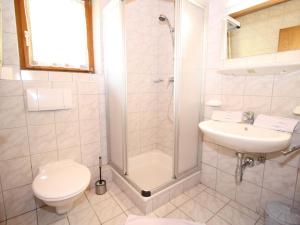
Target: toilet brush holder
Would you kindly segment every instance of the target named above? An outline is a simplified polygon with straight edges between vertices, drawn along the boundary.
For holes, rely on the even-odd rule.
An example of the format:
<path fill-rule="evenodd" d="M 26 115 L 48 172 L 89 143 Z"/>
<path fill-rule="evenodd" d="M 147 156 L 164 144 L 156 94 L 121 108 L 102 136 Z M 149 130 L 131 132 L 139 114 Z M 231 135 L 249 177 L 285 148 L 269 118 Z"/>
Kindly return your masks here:
<path fill-rule="evenodd" d="M 104 180 L 97 180 L 95 184 L 95 188 L 96 192 L 97 195 L 101 195 L 105 194 L 107 190 L 106 185 L 106 181 Z"/>
<path fill-rule="evenodd" d="M 99 157 L 99 171 L 100 179 L 96 181 L 95 186 L 95 190 L 97 195 L 102 195 L 106 193 L 107 191 L 106 185 L 106 181 L 102 179 L 102 159 L 103 158 Z"/>

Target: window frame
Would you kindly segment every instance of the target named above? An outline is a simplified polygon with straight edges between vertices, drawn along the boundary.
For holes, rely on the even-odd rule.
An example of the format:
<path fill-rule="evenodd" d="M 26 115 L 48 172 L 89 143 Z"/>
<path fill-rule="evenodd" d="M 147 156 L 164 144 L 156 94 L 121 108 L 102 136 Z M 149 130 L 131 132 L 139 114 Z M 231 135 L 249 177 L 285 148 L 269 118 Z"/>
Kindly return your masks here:
<path fill-rule="evenodd" d="M 29 48 L 26 44 L 26 39 L 24 33 L 28 28 L 25 10 L 25 0 L 14 0 L 16 20 L 16 24 L 18 40 L 19 52 L 20 68 L 23 70 L 36 70 L 57 71 L 74 72 L 91 73 L 95 72 L 94 60 L 93 39 L 93 34 L 92 11 L 92 0 L 84 0 L 85 11 L 85 15 L 87 35 L 87 42 L 88 54 L 89 68 L 87 69 L 74 68 L 49 66 L 40 66 L 30 65 Z"/>

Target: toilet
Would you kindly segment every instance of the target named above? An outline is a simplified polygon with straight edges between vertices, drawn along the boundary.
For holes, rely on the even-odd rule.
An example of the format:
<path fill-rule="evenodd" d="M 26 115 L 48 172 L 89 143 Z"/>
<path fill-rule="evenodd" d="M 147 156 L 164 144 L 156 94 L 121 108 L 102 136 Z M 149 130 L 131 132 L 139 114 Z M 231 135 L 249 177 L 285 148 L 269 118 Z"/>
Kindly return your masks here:
<path fill-rule="evenodd" d="M 74 201 L 78 199 L 89 185 L 90 184 L 91 176 L 90 172 L 88 168 L 72 160 L 68 159 L 47 164 L 39 168 L 38 174 L 35 178 L 32 185 L 33 191 L 35 196 L 46 204 L 50 206 L 55 207 L 57 213 L 62 214 L 68 212 L 72 208 Z"/>

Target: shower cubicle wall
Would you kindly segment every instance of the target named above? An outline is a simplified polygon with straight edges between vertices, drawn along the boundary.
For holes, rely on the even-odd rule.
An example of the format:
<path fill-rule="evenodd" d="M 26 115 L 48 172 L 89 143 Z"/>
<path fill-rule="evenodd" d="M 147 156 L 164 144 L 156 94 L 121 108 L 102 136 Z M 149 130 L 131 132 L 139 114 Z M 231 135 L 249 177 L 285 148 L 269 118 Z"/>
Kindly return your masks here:
<path fill-rule="evenodd" d="M 143 190 L 154 193 L 175 182 L 191 174 L 200 170 L 201 142 L 198 125 L 202 117 L 202 91 L 204 64 L 204 51 L 206 16 L 207 10 L 202 0 L 110 0 L 103 10 L 103 40 L 107 95 L 108 144 L 111 166 L 133 186 L 139 193 Z M 175 36 L 175 47 L 172 41 Z"/>

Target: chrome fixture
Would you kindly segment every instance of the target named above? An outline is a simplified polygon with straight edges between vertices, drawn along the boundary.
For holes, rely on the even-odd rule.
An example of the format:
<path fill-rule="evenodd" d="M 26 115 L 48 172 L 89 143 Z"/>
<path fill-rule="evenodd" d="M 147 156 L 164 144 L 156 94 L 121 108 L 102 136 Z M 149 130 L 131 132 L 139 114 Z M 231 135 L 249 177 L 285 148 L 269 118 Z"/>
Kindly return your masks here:
<path fill-rule="evenodd" d="M 152 81 L 154 82 L 152 83 L 160 83 L 164 81 L 163 79 L 157 79 Z"/>
<path fill-rule="evenodd" d="M 237 157 L 237 164 L 235 172 L 235 176 L 236 184 L 240 184 L 242 182 L 245 169 L 248 167 L 253 167 L 256 165 L 263 163 L 265 163 L 266 158 L 264 155 L 260 155 L 255 158 L 253 157 L 245 156 L 245 153 L 238 153 L 240 152 L 236 153 Z"/>
<path fill-rule="evenodd" d="M 159 20 L 162 22 L 166 22 L 169 28 L 169 30 L 171 34 L 172 40 L 172 44 L 174 50 L 175 39 L 174 35 L 175 29 L 176 28 L 172 27 L 170 22 L 167 16 L 166 16 L 162 14 L 160 15 L 159 16 Z"/>
<path fill-rule="evenodd" d="M 234 30 L 242 28 L 241 27 L 241 25 L 239 21 L 229 16 L 226 17 L 227 25 L 227 30 L 230 31 Z"/>
<path fill-rule="evenodd" d="M 285 150 L 282 150 L 281 153 L 285 155 L 287 155 L 296 151 L 300 150 L 300 145 L 296 145 L 296 146 L 291 147 Z"/>
<path fill-rule="evenodd" d="M 248 112 L 244 112 L 243 115 L 243 121 L 244 123 L 253 124 L 254 122 L 255 117 L 255 113 L 251 111 L 246 111 Z"/>

